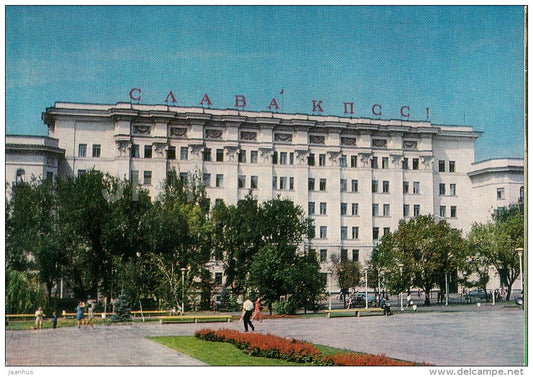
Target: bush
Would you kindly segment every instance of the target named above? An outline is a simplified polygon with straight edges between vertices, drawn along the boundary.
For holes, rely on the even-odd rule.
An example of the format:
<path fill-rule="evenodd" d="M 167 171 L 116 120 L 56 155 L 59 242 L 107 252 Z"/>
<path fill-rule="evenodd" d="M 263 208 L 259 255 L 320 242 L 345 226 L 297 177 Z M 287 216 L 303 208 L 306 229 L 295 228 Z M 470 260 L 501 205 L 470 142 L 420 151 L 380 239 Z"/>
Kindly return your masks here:
<path fill-rule="evenodd" d="M 292 315 L 296 314 L 297 306 L 295 302 L 293 300 L 289 298 L 290 299 L 284 299 L 277 302 L 273 303 L 273 309 L 277 314 L 288 315 Z"/>

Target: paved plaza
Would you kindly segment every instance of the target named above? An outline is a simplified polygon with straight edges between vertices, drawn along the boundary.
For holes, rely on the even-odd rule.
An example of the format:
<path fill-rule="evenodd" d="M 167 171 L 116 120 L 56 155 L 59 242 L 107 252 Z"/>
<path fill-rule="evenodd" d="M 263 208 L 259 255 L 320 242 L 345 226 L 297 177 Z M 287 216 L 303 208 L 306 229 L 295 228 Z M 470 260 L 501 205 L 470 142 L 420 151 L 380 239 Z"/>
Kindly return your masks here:
<path fill-rule="evenodd" d="M 462 311 L 439 310 L 428 312 L 406 312 L 388 317 L 380 316 L 331 318 L 321 317 L 268 319 L 256 324 L 256 331 L 301 339 L 311 342 L 358 351 L 385 355 L 396 358 L 420 362 L 426 362 L 439 366 L 519 366 L 524 364 L 524 312 L 518 309 L 487 305 L 477 308 L 473 305 Z M 42 366 L 46 365 L 65 366 L 138 366 L 142 365 L 159 366 L 204 365 L 199 361 L 178 353 L 146 338 L 150 336 L 183 335 L 193 335 L 194 331 L 203 328 L 228 328 L 242 330 L 242 322 L 235 321 L 230 323 L 180 324 L 161 325 L 157 323 L 109 326 L 96 326 L 94 330 L 89 328 L 69 328 L 47 329 L 40 331 L 6 331 L 6 366 Z"/>

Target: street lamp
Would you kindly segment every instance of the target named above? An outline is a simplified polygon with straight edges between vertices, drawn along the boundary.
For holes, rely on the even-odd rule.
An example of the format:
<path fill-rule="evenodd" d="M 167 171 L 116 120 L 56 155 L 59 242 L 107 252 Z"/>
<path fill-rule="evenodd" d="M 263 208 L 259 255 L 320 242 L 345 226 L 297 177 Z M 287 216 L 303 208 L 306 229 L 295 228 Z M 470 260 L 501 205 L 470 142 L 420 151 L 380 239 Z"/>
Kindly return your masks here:
<path fill-rule="evenodd" d="M 329 305 L 328 307 L 330 311 L 332 309 L 331 292 L 331 283 L 333 271 L 332 272 L 331 270 L 327 272 L 328 276 L 328 282 L 329 300 Z"/>
<path fill-rule="evenodd" d="M 400 299 L 401 303 L 401 311 L 403 311 L 403 283 L 402 285 L 403 279 L 403 269 L 404 265 L 401 263 L 398 265 L 400 269 L 401 279 L 400 283 L 401 285 Z"/>
<path fill-rule="evenodd" d="M 368 267 L 366 266 L 364 267 L 365 277 L 365 309 L 368 309 Z"/>
<path fill-rule="evenodd" d="M 180 270 L 182 274 L 181 273 L 182 287 L 182 303 L 181 314 L 183 317 L 184 309 L 184 295 L 185 297 L 184 290 L 184 279 L 185 273 L 187 270 L 187 268 L 181 268 Z"/>

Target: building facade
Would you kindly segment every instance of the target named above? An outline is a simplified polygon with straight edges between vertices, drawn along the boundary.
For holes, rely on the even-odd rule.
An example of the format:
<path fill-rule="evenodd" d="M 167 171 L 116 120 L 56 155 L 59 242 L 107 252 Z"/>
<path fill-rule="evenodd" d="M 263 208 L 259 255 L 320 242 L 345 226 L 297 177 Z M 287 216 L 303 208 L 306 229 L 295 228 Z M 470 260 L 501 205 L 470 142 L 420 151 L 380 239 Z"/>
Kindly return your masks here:
<path fill-rule="evenodd" d="M 155 199 L 169 170 L 174 169 L 184 178 L 196 173 L 203 181 L 212 204 L 221 199 L 227 204 L 235 204 L 251 191 L 261 202 L 279 196 L 293 200 L 314 220 L 314 235 L 302 247 L 316 252 L 324 272 L 330 269 L 330 256 L 336 253 L 342 260 L 366 262 L 378 241 L 385 233 L 394 231 L 400 220 L 428 214 L 444 219 L 454 228 L 467 232 L 474 221 L 479 221 L 478 215 L 489 213 L 495 204 L 485 202 L 487 180 L 498 186 L 500 181 L 505 184 L 507 202 L 518 199 L 519 181 L 523 187 L 523 165 L 494 167 L 499 162 L 474 163 L 474 143 L 481 134 L 466 126 L 435 125 L 427 121 L 387 120 L 227 110 L 119 103 L 112 105 L 57 103 L 41 115 L 50 132 L 47 140 L 57 140 L 56 150 L 64 152 L 57 166 L 57 174 L 79 175 L 93 169 L 108 173 L 121 179 L 135 179 Z M 221 273 L 220 267 L 213 265 L 214 274 Z M 472 203 L 479 209 L 472 212 Z"/>

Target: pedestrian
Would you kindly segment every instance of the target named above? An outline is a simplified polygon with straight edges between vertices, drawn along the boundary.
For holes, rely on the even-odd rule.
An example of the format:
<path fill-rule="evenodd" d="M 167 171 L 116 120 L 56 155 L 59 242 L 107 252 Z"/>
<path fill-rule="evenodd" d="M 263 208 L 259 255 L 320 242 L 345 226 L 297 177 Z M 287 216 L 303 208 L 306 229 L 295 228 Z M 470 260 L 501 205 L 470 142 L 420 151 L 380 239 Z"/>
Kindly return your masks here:
<path fill-rule="evenodd" d="M 407 300 L 407 307 L 410 307 L 411 305 L 411 295 L 412 294 L 408 293 Z"/>
<path fill-rule="evenodd" d="M 253 332 L 255 329 L 250 319 L 254 309 L 254 305 L 250 299 L 248 298 L 244 301 L 242 311 L 241 318 L 244 322 L 244 326 L 245 332 L 248 332 L 248 326 L 250 326 Z"/>
<path fill-rule="evenodd" d="M 83 325 L 84 315 L 85 306 L 84 303 L 81 301 L 79 301 L 79 303 L 76 309 L 76 318 L 78 327 L 80 330 L 82 323 Z"/>
<path fill-rule="evenodd" d="M 258 320 L 261 322 L 262 322 L 261 309 L 261 297 L 257 297 L 257 298 L 254 304 L 254 311 L 251 318 L 252 322 L 254 320 Z"/>
<path fill-rule="evenodd" d="M 52 327 L 53 329 L 57 328 L 57 316 L 55 310 L 52 314 Z"/>
<path fill-rule="evenodd" d="M 93 320 L 93 304 L 90 304 L 88 308 L 88 316 L 85 325 L 86 328 L 89 324 L 93 330 L 94 329 Z"/>
<path fill-rule="evenodd" d="M 42 329 L 43 313 L 41 307 L 38 307 L 35 313 L 35 329 L 37 330 Z"/>

